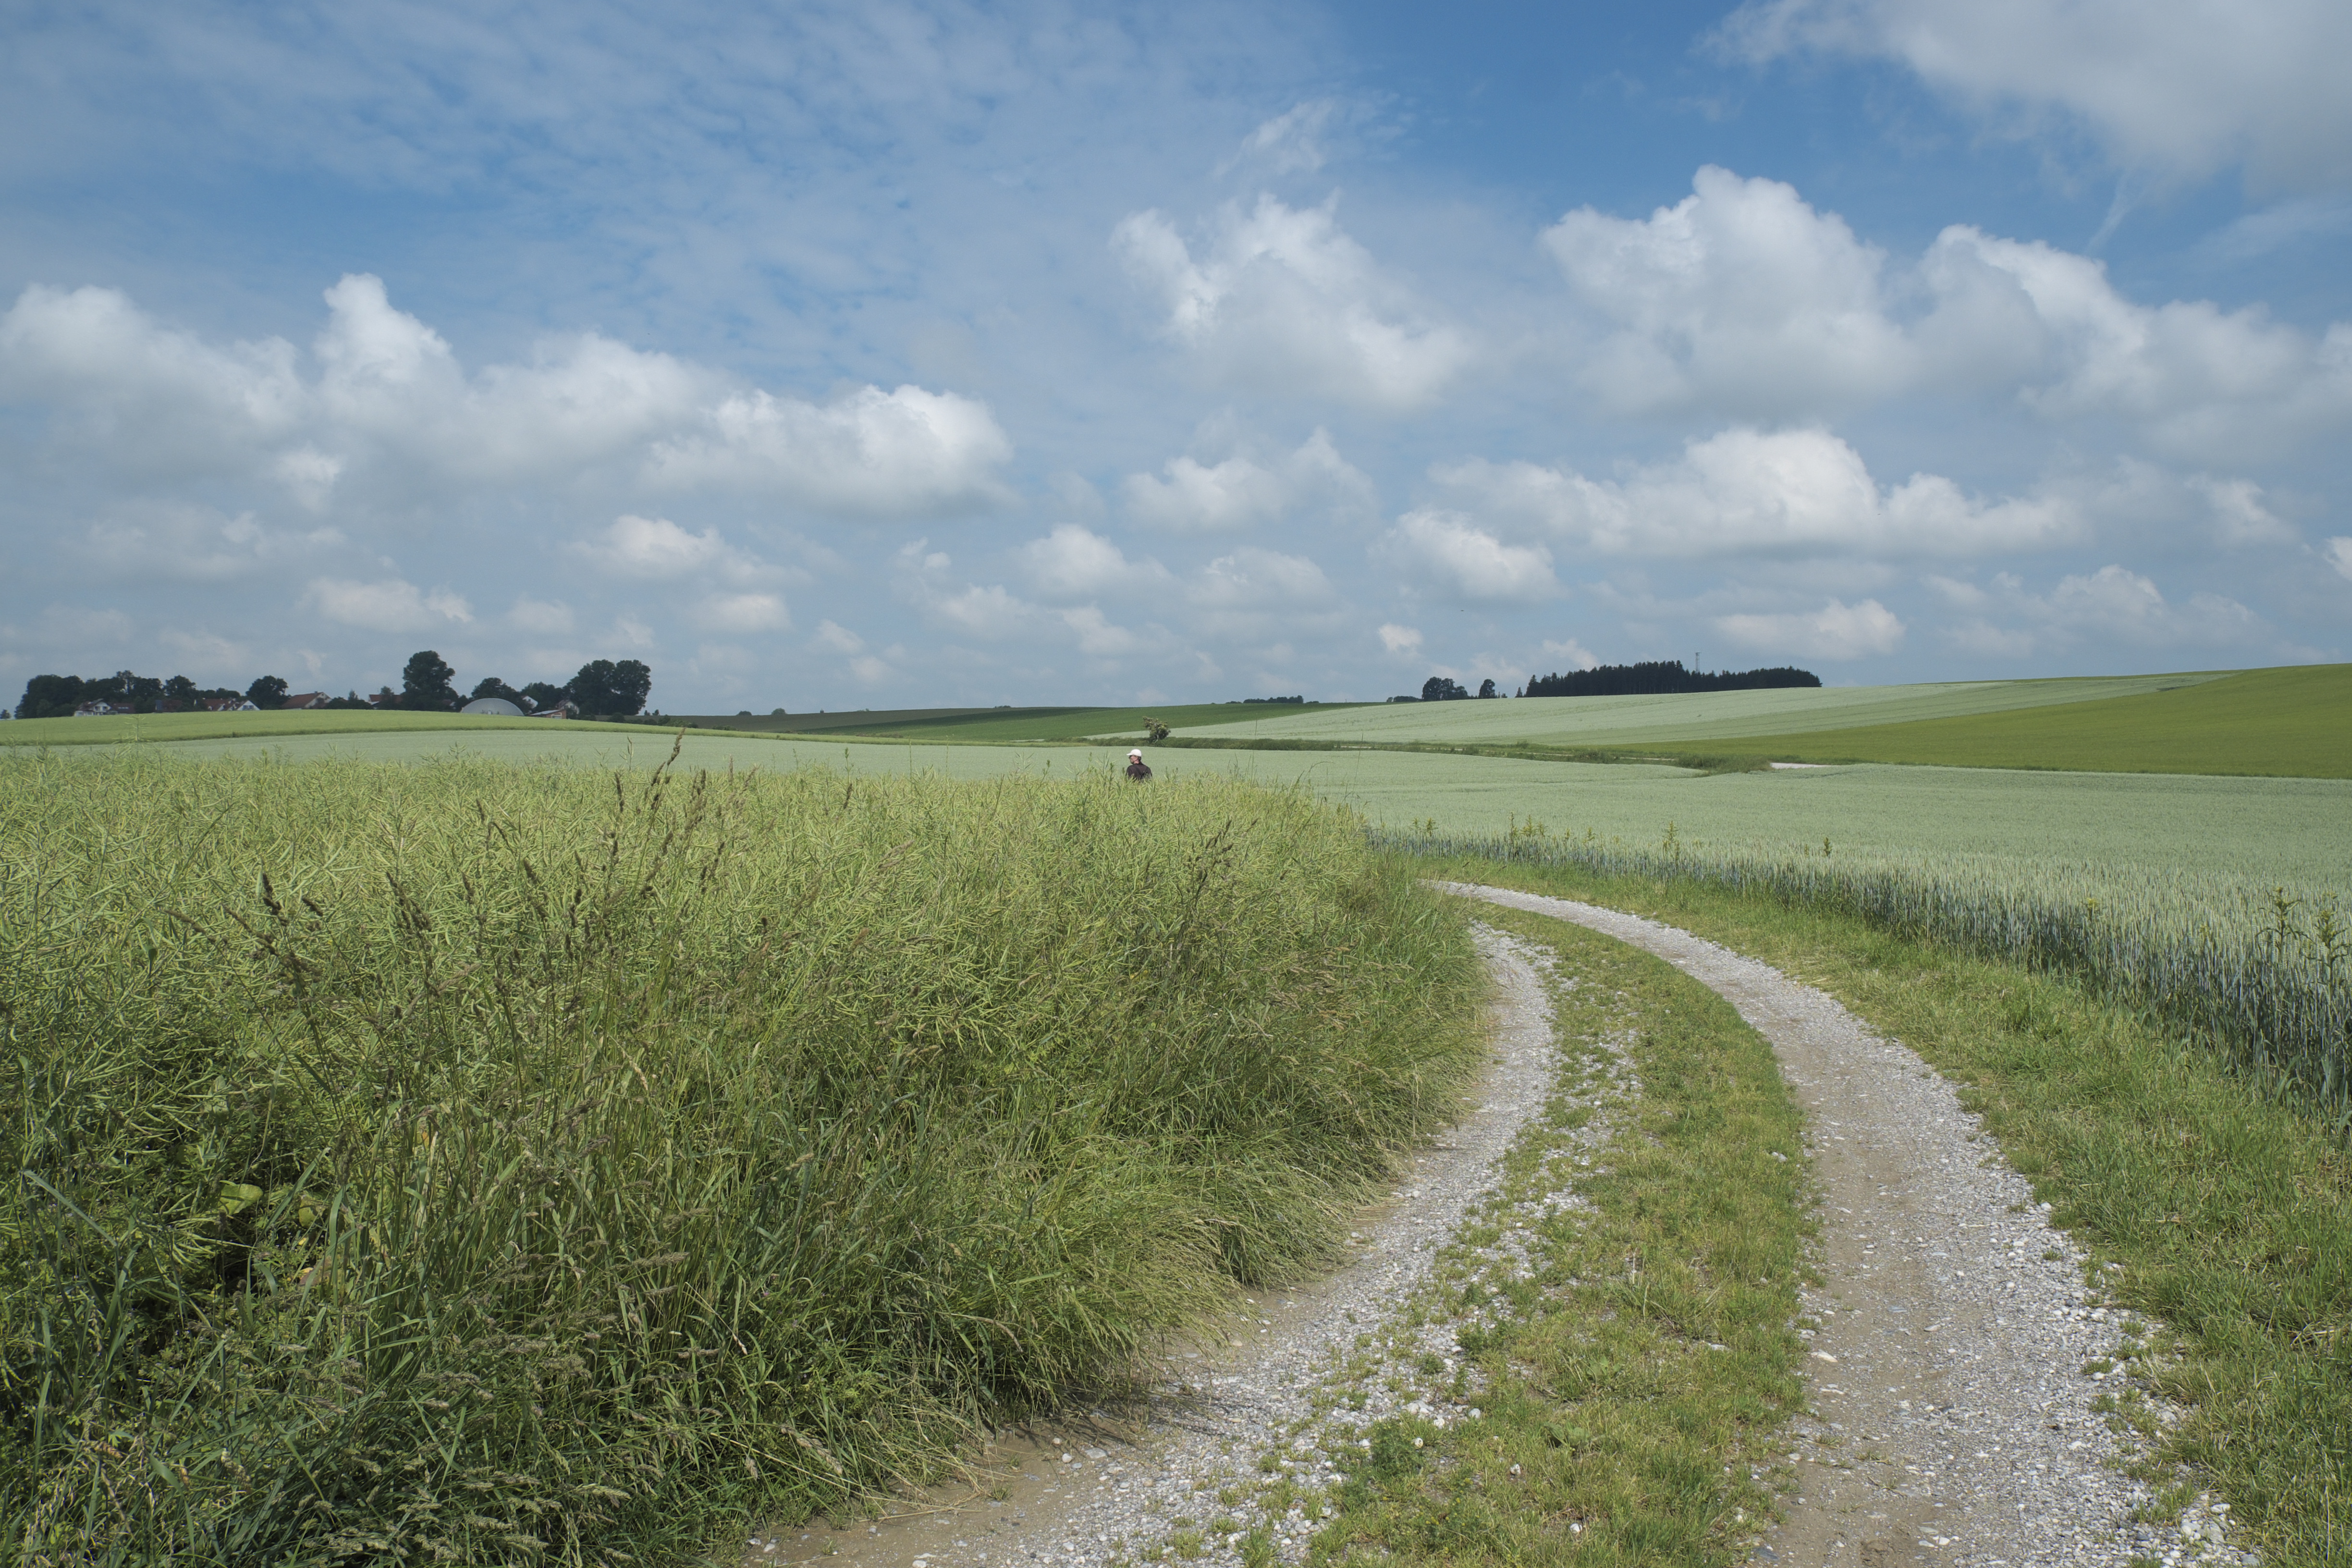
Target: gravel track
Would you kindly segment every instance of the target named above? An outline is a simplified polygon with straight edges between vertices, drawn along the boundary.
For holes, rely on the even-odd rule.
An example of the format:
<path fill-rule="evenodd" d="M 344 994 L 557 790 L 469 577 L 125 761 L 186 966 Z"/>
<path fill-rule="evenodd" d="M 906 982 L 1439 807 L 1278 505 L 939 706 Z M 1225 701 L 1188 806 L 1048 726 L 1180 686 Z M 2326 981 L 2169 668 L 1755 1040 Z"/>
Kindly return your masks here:
<path fill-rule="evenodd" d="M 875 1568 L 962 1568 L 966 1565 L 1130 1563 L 1185 1530 L 1199 1535 L 1198 1563 L 1240 1564 L 1240 1532 L 1263 1527 L 1279 1562 L 1299 1563 L 1320 1512 L 1320 1494 L 1338 1479 L 1316 1417 L 1336 1383 L 1349 1382 L 1367 1396 L 1362 1412 L 1321 1412 L 1360 1425 L 1409 1407 L 1444 1422 L 1466 1415 L 1394 1373 L 1423 1353 L 1459 1354 L 1447 1327 L 1398 1342 L 1374 1366 L 1352 1353 L 1359 1336 L 1391 1323 L 1428 1275 L 1433 1256 L 1494 1183 L 1499 1160 L 1553 1086 L 1552 1005 L 1543 975 L 1550 957 L 1483 927 L 1475 935 L 1493 983 L 1488 1035 L 1495 1055 L 1468 1097 L 1469 1110 L 1418 1154 L 1388 1202 L 1359 1223 L 1354 1260 L 1313 1284 L 1256 1299 L 1229 1343 L 1177 1351 L 1161 1383 L 1141 1405 L 1097 1408 L 1087 1417 L 1016 1435 L 982 1460 L 1006 1498 L 933 1499 L 936 1505 L 886 1523 L 754 1535 L 747 1562 L 844 1561 Z M 1264 1488 L 1290 1479 L 1299 1506 L 1268 1512 Z M 1239 1530 L 1212 1530 L 1223 1519 Z"/>
<path fill-rule="evenodd" d="M 2127 1394 L 2124 1373 L 2092 1370 L 2118 1363 L 2126 1320 L 2084 1281 L 2086 1262 L 1941 1077 L 1902 1044 L 1878 1037 L 1833 999 L 1763 964 L 1673 927 L 1596 906 L 1482 886 L 1438 882 L 1442 890 L 1575 922 L 1654 953 L 1722 994 L 1771 1045 L 1805 1113 L 1820 1211 L 1819 1288 L 1809 1291 L 1811 1415 L 1796 1423 L 1798 1490 L 1782 1527 L 1765 1537 L 1757 1557 L 1808 1564 L 2127 1565 L 2135 1562 L 2251 1562 L 2225 1543 L 2226 1507 L 2202 1498 L 2163 1524 L 2138 1522 L 2154 1494 L 2119 1470 L 2134 1444 L 2096 1405 Z M 2178 1419 L 2169 1406 L 2151 1404 L 2158 1421 Z"/>
<path fill-rule="evenodd" d="M 2086 1264 L 1943 1079 L 1904 1046 L 1880 1037 L 1828 995 L 1687 931 L 1595 906 L 1482 886 L 1437 882 L 1441 890 L 1576 922 L 1658 955 L 1723 995 L 1769 1040 L 1803 1110 L 1821 1212 L 1816 1265 L 1824 1283 L 1808 1292 L 1810 1410 L 1790 1427 L 1791 1493 L 1785 1520 L 1755 1545 L 1756 1561 L 1873 1568 L 1911 1563 L 1999 1568 L 2252 1563 L 2226 1543 L 2226 1509 L 2204 1497 L 2160 1525 L 2137 1521 L 2153 1494 L 2120 1470 L 2137 1440 L 2100 1405 L 2129 1393 L 2125 1373 L 2089 1370 L 2117 1361 L 2126 1320 L 2084 1283 Z M 1178 1541 L 1206 1564 L 1240 1564 L 1243 1531 L 1263 1530 L 1280 1563 L 1300 1563 L 1334 1473 L 1330 1450 L 1354 1428 L 1404 1409 L 1445 1424 L 1476 1413 L 1435 1391 L 1451 1375 L 1415 1377 L 1421 1355 L 1454 1356 L 1454 1328 L 1442 1320 L 1408 1335 L 1397 1324 L 1465 1217 L 1494 1206 L 1498 1161 L 1552 1089 L 1556 1066 L 1545 953 L 1483 927 L 1476 943 L 1494 980 L 1493 1061 L 1472 1095 L 1475 1109 L 1421 1155 L 1385 1206 L 1359 1228 L 1359 1258 L 1324 1280 L 1255 1300 L 1229 1343 L 1179 1350 L 1147 1398 L 1011 1435 L 982 1458 L 982 1490 L 925 1499 L 881 1523 L 753 1535 L 746 1562 L 852 1562 L 867 1568 L 1130 1563 Z M 1589 1097 L 1597 1115 L 1575 1138 L 1605 1143 L 1616 1099 L 1639 1088 L 1622 1069 L 1601 1074 Z"/>

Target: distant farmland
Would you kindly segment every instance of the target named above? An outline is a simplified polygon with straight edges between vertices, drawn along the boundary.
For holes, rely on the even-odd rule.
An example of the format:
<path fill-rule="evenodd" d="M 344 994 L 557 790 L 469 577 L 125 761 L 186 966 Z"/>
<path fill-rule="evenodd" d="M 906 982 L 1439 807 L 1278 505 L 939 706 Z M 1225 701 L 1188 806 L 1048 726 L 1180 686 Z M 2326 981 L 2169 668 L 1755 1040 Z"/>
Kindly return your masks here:
<path fill-rule="evenodd" d="M 2258 669 L 2168 689 L 2038 708 L 1742 739 L 1738 747 L 1786 761 L 1889 763 L 1981 767 L 2352 778 L 2352 665 Z"/>
<path fill-rule="evenodd" d="M 1185 731 L 1246 725 L 1255 730 L 1301 713 L 1330 714 L 1365 706 L 1342 703 L 1276 704 L 1236 701 L 1213 704 L 1165 705 L 1154 708 L 1053 707 L 857 710 L 838 713 L 687 716 L 672 721 L 686 727 L 767 733 L 824 734 L 939 742 L 1014 742 L 1141 735 L 1148 717 Z"/>

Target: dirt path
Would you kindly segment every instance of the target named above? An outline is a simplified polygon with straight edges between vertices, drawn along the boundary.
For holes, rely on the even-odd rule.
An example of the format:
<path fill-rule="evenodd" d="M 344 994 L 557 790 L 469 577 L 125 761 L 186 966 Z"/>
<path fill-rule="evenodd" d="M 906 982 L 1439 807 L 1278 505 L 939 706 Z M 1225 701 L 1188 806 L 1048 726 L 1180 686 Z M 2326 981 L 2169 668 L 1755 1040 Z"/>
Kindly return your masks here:
<path fill-rule="evenodd" d="M 2221 1518 L 2208 1501 L 2158 1525 L 2134 1520 L 2150 1490 L 2116 1471 L 2116 1440 L 2099 1405 L 2123 1391 L 2122 1376 L 2106 1371 L 2126 1327 L 2084 1283 L 2084 1261 L 1943 1079 L 1904 1046 L 1879 1037 L 1828 995 L 1685 931 L 1599 907 L 1486 887 L 1437 883 L 1449 892 L 1573 921 L 1656 954 L 1723 995 L 1769 1041 L 1805 1112 L 1820 1197 L 1822 1289 L 1810 1294 L 1811 1417 L 1798 1426 L 1798 1492 L 1784 1525 L 1758 1548 L 1758 1559 L 1804 1564 L 2116 1564 L 2241 1560 L 2219 1541 Z"/>
<path fill-rule="evenodd" d="M 1134 1406 L 1107 1406 L 1003 1437 L 983 1456 L 974 1487 L 913 1501 L 901 1515 L 878 1522 L 754 1531 L 745 1548 L 746 1563 L 830 1562 L 866 1568 L 963 1568 L 963 1564 L 1087 1564 L 1132 1561 L 1185 1532 L 1192 1562 L 1239 1565 L 1242 1532 L 1262 1527 L 1276 1561 L 1302 1562 L 1322 1489 L 1338 1478 L 1329 1454 L 1307 1434 L 1312 1397 L 1365 1331 L 1391 1321 L 1473 1204 L 1491 1191 L 1499 1160 L 1549 1089 L 1555 1067 L 1550 999 L 1538 968 L 1549 961 L 1507 936 L 1482 930 L 1475 940 L 1494 982 L 1488 1035 L 1495 1055 L 1469 1098 L 1467 1114 L 1423 1149 L 1385 1205 L 1360 1217 L 1353 1262 L 1309 1286 L 1251 1299 L 1228 1343 L 1178 1350 L 1150 1398 Z M 1295 1480 L 1298 1505 L 1269 1510 L 1263 1496 L 1268 1481 Z M 1370 1388 L 1362 1421 L 1389 1414 L 1393 1393 Z M 1454 1350 L 1449 1334 L 1442 1346 L 1397 1342 L 1397 1358 Z M 1416 1396 L 1443 1421 L 1467 1415 L 1425 1393 Z"/>

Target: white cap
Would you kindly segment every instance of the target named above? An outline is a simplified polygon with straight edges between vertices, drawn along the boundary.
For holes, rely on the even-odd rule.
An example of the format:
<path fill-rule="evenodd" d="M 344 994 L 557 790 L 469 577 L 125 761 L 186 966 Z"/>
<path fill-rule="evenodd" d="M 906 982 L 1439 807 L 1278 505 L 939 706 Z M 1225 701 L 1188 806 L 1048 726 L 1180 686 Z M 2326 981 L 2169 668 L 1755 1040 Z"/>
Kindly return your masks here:
<path fill-rule="evenodd" d="M 1142 754 L 1139 749 L 1131 749 L 1129 754 L 1130 758 L 1139 760 Z"/>

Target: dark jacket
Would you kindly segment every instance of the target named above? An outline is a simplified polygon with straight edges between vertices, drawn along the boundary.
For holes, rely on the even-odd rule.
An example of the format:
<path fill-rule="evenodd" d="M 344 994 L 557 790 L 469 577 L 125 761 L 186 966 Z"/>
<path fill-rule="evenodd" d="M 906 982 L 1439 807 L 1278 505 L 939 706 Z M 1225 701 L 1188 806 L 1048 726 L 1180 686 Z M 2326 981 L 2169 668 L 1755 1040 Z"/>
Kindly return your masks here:
<path fill-rule="evenodd" d="M 1146 763 L 1139 759 L 1129 762 L 1126 770 L 1126 775 L 1129 779 L 1139 782 L 1149 780 L 1152 775 L 1151 771 Z"/>

